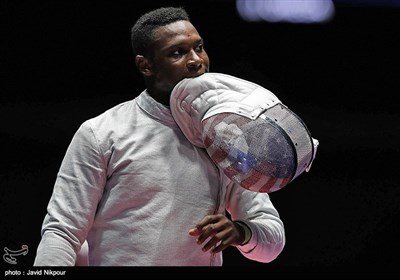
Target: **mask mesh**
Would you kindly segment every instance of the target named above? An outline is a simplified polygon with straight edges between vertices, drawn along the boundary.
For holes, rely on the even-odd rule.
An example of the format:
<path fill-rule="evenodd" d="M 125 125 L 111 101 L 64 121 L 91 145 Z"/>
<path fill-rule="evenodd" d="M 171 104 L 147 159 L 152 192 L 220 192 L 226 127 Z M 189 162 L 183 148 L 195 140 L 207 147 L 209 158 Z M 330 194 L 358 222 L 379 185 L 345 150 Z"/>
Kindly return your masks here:
<path fill-rule="evenodd" d="M 203 128 L 202 133 L 203 142 L 208 153 L 217 166 L 222 169 L 225 175 L 246 189 L 258 192 L 271 192 L 281 189 L 306 169 L 311 160 L 313 152 L 312 140 L 306 128 L 300 119 L 292 112 L 284 106 L 279 104 L 270 108 L 254 120 L 232 113 L 222 113 L 214 115 L 202 121 Z"/>

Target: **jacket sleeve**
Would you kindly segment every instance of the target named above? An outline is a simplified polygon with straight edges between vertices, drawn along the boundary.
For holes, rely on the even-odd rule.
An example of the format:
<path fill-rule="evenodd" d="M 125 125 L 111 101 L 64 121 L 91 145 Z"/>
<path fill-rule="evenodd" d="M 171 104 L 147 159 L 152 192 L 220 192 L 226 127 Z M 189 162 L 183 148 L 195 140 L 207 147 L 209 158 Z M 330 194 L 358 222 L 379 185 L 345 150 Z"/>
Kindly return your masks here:
<path fill-rule="evenodd" d="M 250 240 L 247 244 L 237 247 L 241 254 L 247 258 L 256 261 L 266 263 L 271 262 L 279 256 L 285 245 L 285 231 L 283 223 L 279 216 L 278 212 L 272 203 L 267 193 L 254 192 L 246 189 L 233 182 L 228 185 L 226 196 L 227 209 L 233 221 L 238 220 L 243 222 L 248 225 L 252 232 L 252 236 Z"/>
<path fill-rule="evenodd" d="M 85 240 L 88 230 L 93 222 L 94 217 L 98 203 L 101 198 L 106 180 L 106 165 L 101 153 L 95 135 L 86 121 L 76 132 L 67 150 L 58 173 L 51 198 L 47 208 L 47 212 L 42 225 L 42 237 L 37 250 L 34 266 L 75 266 L 76 256 Z"/>

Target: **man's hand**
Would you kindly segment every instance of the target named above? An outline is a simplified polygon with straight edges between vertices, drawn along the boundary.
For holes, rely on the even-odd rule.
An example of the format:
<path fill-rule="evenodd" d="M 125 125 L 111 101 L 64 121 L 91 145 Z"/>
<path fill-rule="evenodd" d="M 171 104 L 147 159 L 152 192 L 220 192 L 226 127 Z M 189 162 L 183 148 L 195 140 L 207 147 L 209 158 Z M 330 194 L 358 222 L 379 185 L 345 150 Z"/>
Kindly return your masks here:
<path fill-rule="evenodd" d="M 197 244 L 202 245 L 208 238 L 208 242 L 206 242 L 202 249 L 205 252 L 211 250 L 212 253 L 217 253 L 222 251 L 229 246 L 236 246 L 242 244 L 245 238 L 245 235 L 242 228 L 223 215 L 219 214 L 217 215 L 208 215 L 203 218 L 195 227 L 189 230 L 189 235 L 193 236 L 197 236 Z"/>

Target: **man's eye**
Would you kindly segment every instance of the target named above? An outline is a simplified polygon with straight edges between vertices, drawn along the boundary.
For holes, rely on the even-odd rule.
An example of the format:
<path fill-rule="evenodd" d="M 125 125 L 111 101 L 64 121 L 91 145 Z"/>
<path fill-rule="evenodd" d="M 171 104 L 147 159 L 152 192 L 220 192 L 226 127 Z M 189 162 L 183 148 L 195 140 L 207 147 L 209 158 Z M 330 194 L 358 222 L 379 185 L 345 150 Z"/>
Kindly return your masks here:
<path fill-rule="evenodd" d="M 178 50 L 174 51 L 171 53 L 172 58 L 173 57 L 178 57 L 182 56 L 182 51 Z"/>
<path fill-rule="evenodd" d="M 203 44 L 199 44 L 196 48 L 196 50 L 195 48 L 196 52 L 201 52 L 205 49 L 204 48 Z"/>

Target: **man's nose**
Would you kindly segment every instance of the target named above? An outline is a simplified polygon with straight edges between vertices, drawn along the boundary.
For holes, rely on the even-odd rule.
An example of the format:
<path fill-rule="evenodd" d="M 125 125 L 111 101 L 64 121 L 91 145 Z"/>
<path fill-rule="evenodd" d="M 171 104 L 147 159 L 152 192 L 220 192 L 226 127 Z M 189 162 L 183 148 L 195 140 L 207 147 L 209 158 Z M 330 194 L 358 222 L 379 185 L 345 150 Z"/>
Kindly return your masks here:
<path fill-rule="evenodd" d="M 198 67 L 204 62 L 202 58 L 196 51 L 192 50 L 189 58 L 187 63 L 188 67 Z"/>

